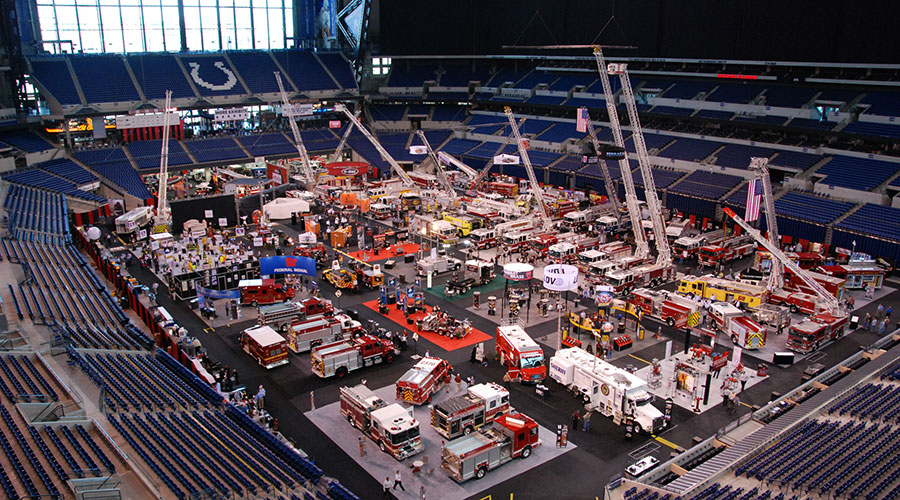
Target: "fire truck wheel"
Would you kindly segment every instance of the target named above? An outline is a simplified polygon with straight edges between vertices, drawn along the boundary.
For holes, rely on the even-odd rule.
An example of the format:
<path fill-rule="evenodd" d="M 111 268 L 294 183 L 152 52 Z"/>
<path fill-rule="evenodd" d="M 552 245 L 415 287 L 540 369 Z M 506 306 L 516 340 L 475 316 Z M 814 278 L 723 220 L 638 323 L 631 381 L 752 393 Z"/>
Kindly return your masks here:
<path fill-rule="evenodd" d="M 288 327 L 287 323 L 283 324 L 279 327 L 279 331 L 282 333 L 284 333 L 287 331 Z"/>
<path fill-rule="evenodd" d="M 340 378 L 342 378 L 346 375 L 348 371 L 346 367 L 344 366 L 340 366 L 336 371 L 336 376 Z"/>
<path fill-rule="evenodd" d="M 525 459 L 529 457 L 531 454 L 532 450 L 531 446 L 525 446 L 522 451 L 521 454 L 521 458 Z"/>
<path fill-rule="evenodd" d="M 252 308 L 253 307 L 257 307 L 258 306 L 258 302 L 255 300 L 254 299 L 251 303 Z"/>
<path fill-rule="evenodd" d="M 666 324 L 671 328 L 675 326 L 675 322 L 674 318 L 670 317 L 666 319 Z"/>
<path fill-rule="evenodd" d="M 379 447 L 382 452 L 386 452 L 386 447 L 383 441 L 380 441 L 379 443 Z"/>
<path fill-rule="evenodd" d="M 474 428 L 471 426 L 466 426 L 464 429 L 464 434 L 467 435 L 472 434 L 470 433 L 474 432 Z"/>
<path fill-rule="evenodd" d="M 486 467 L 481 466 L 475 473 L 476 479 L 481 479 L 485 476 L 487 471 Z"/>
<path fill-rule="evenodd" d="M 790 304 L 790 309 L 791 313 L 796 314 L 799 312 L 799 308 L 796 304 L 792 304 L 791 306 Z"/>
<path fill-rule="evenodd" d="M 432 400 L 432 394 L 429 394 L 428 398 L 425 401 L 425 405 L 427 405 L 431 404 Z"/>
<path fill-rule="evenodd" d="M 384 360 L 386 364 L 390 364 L 393 363 L 394 359 L 394 358 L 393 354 L 390 354 L 390 353 L 385 356 Z"/>
<path fill-rule="evenodd" d="M 738 339 L 739 338 L 735 335 L 732 335 L 731 338 L 732 341 L 735 346 L 737 346 L 739 342 Z"/>

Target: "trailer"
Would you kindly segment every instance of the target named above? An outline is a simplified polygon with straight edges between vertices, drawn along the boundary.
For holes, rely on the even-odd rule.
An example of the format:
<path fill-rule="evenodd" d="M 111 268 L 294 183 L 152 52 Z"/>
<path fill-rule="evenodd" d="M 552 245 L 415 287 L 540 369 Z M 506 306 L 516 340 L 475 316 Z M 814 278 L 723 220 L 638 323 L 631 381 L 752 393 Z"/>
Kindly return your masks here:
<path fill-rule="evenodd" d="M 481 479 L 490 471 L 516 458 L 528 458 L 536 447 L 541 445 L 538 424 L 531 418 L 519 413 L 500 416 L 490 428 L 483 429 L 470 435 L 460 437 L 445 444 L 441 452 L 441 470 L 459 483 L 472 478 Z"/>
<path fill-rule="evenodd" d="M 396 403 L 388 404 L 363 384 L 350 387 L 340 387 L 340 405 L 342 415 L 353 425 L 376 443 L 381 451 L 389 454 L 399 461 L 420 453 L 424 448 L 420 435 L 419 421 L 414 418 L 412 408 L 407 409 Z"/>
<path fill-rule="evenodd" d="M 397 399 L 406 403 L 415 405 L 430 404 L 434 394 L 438 392 L 445 384 L 449 384 L 452 368 L 449 362 L 440 358 L 430 357 L 424 357 L 400 377 L 395 384 L 396 394 Z"/>
<path fill-rule="evenodd" d="M 454 397 L 433 405 L 431 411 L 431 426 L 446 439 L 453 439 L 461 435 L 471 433 L 511 410 L 508 390 L 495 383 L 484 383 L 470 386 L 465 395 Z"/>

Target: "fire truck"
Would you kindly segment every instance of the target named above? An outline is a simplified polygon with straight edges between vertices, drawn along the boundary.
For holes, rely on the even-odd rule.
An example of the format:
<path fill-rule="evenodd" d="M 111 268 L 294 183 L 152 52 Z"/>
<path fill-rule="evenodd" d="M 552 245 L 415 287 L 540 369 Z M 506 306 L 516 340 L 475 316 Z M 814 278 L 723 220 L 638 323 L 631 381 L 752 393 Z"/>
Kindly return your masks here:
<path fill-rule="evenodd" d="M 723 229 L 719 229 L 692 236 L 683 236 L 675 239 L 672 245 L 672 255 L 676 258 L 684 258 L 688 259 L 696 256 L 702 247 L 709 245 L 717 245 L 725 239 L 725 233 Z"/>
<path fill-rule="evenodd" d="M 444 444 L 441 453 L 441 469 L 459 484 L 471 478 L 482 479 L 488 472 L 516 458 L 529 458 L 534 448 L 541 445 L 538 424 L 532 419 L 522 414 L 516 413 L 499 417 L 492 427 L 459 438 Z"/>
<path fill-rule="evenodd" d="M 599 245 L 599 238 L 587 237 L 583 237 L 572 241 L 568 241 L 560 242 L 550 246 L 547 251 L 547 255 L 554 263 L 570 263 L 578 260 L 579 255 L 585 251 L 589 251 L 595 248 Z"/>
<path fill-rule="evenodd" d="M 589 409 L 598 411 L 605 416 L 613 418 L 614 423 L 621 426 L 629 415 L 633 417 L 636 432 L 659 433 L 666 425 L 664 414 L 651 404 L 653 398 L 648 389 L 646 381 L 579 348 L 568 348 L 558 351 L 550 360 L 550 377 L 579 395 Z"/>
<path fill-rule="evenodd" d="M 259 311 L 257 322 L 260 325 L 267 325 L 283 333 L 286 332 L 291 323 L 295 321 L 333 315 L 334 308 L 330 301 L 312 297 L 299 301 L 295 301 L 259 307 Z"/>
<path fill-rule="evenodd" d="M 528 245 L 528 242 L 535 236 L 535 232 L 533 230 L 529 231 L 515 231 L 504 234 L 501 241 L 506 249 L 513 252 L 517 251 L 522 247 Z"/>
<path fill-rule="evenodd" d="M 355 427 L 360 430 L 377 444 L 382 451 L 389 454 L 399 461 L 422 452 L 424 448 L 420 435 L 419 421 L 414 418 L 412 408 L 405 408 L 396 403 L 388 404 L 363 384 L 350 387 L 340 387 L 340 406 L 342 415 Z"/>
<path fill-rule="evenodd" d="M 807 280 L 811 278 L 822 288 L 837 299 L 841 301 L 846 280 L 837 276 L 829 275 L 809 270 L 804 270 Z M 785 269 L 784 274 L 784 289 L 787 291 L 798 291 L 811 294 L 817 292 L 812 288 L 798 275 L 789 269 Z"/>
<path fill-rule="evenodd" d="M 270 304 L 283 302 L 293 298 L 295 291 L 291 288 L 280 284 L 276 284 L 274 279 L 249 279 L 239 281 L 238 286 L 240 292 L 242 305 L 251 305 L 254 307 L 265 304 Z"/>
<path fill-rule="evenodd" d="M 827 308 L 826 304 L 815 295 L 802 292 L 791 292 L 783 290 L 779 290 L 770 293 L 768 299 L 769 303 L 781 306 L 788 307 L 792 313 L 815 314 L 824 310 Z"/>
<path fill-rule="evenodd" d="M 450 383 L 451 365 L 445 360 L 433 357 L 424 357 L 400 377 L 395 384 L 397 399 L 406 403 L 415 405 L 430 404 L 433 395 L 445 385 Z"/>
<path fill-rule="evenodd" d="M 680 280 L 677 291 L 681 294 L 691 297 L 696 296 L 706 299 L 712 299 L 718 301 L 730 302 L 737 300 L 742 303 L 748 308 L 755 308 L 766 301 L 767 291 L 764 287 L 747 284 L 731 280 L 716 278 L 710 275 L 700 277 L 687 276 Z"/>
<path fill-rule="evenodd" d="M 289 363 L 287 349 L 287 344 L 284 338 L 269 326 L 255 326 L 242 331 L 240 338 L 240 342 L 242 350 L 256 360 L 262 366 L 267 369 L 271 369 Z"/>
<path fill-rule="evenodd" d="M 787 345 L 788 349 L 804 354 L 816 351 L 825 344 L 842 336 L 847 326 L 848 315 L 834 315 L 828 312 L 822 312 L 789 327 Z"/>
<path fill-rule="evenodd" d="M 510 411 L 509 392 L 503 387 L 495 383 L 484 383 L 471 386 L 464 395 L 451 398 L 433 405 L 431 412 L 431 426 L 446 439 L 453 439 L 464 434 L 469 434 L 492 421 L 497 417 Z"/>
<path fill-rule="evenodd" d="M 349 372 L 367 366 L 378 364 L 391 364 L 399 351 L 391 342 L 367 334 L 355 339 L 323 344 L 312 349 L 312 371 L 323 378 L 335 375 L 340 378 L 344 377 Z"/>
<path fill-rule="evenodd" d="M 312 245 L 298 245 L 293 248 L 293 256 L 302 256 L 314 258 L 318 264 L 325 263 L 327 259 L 326 248 L 320 243 Z"/>
<path fill-rule="evenodd" d="M 644 314 L 664 321 L 669 327 L 680 328 L 686 327 L 689 315 L 699 310 L 699 304 L 691 300 L 673 293 L 642 288 L 638 288 L 633 291 L 629 302 L 636 307 L 640 307 Z"/>
<path fill-rule="evenodd" d="M 673 280 L 675 276 L 675 267 L 670 265 L 666 266 L 653 263 L 651 264 L 644 264 L 628 269 L 623 269 L 617 270 L 607 273 L 605 281 L 614 289 L 615 293 L 626 293 L 638 287 L 649 286 L 657 286 L 663 283 Z"/>
<path fill-rule="evenodd" d="M 736 346 L 748 349 L 758 349 L 764 347 L 767 339 L 767 329 L 749 317 L 740 309 L 728 303 L 722 302 L 715 302 L 710 307 L 710 314 L 719 330 L 728 335 Z"/>
<path fill-rule="evenodd" d="M 495 247 L 499 245 L 499 239 L 497 238 L 495 229 L 482 228 L 473 230 L 469 237 L 470 242 L 478 249 L 486 249 Z"/>
<path fill-rule="evenodd" d="M 736 244 L 732 245 L 723 244 L 711 245 L 707 245 L 700 248 L 698 256 L 698 262 L 711 267 L 741 259 L 754 253 L 755 249 L 755 245 L 749 240 L 743 239 L 741 243 L 737 243 L 737 238 L 728 241 L 734 240 Z"/>
<path fill-rule="evenodd" d="M 286 338 L 289 348 L 296 353 L 305 352 L 325 342 L 333 342 L 349 338 L 362 331 L 361 323 L 352 319 L 347 314 L 339 314 L 332 317 L 319 316 L 292 323 L 286 332 Z"/>
<path fill-rule="evenodd" d="M 513 198 L 519 195 L 519 187 L 517 183 L 497 182 L 489 182 L 484 185 L 487 191 L 500 194 L 506 197 Z"/>
<path fill-rule="evenodd" d="M 457 229 L 459 238 L 468 236 L 476 229 L 482 228 L 483 224 L 483 220 L 467 215 L 456 215 L 449 213 L 445 213 L 443 216 L 443 220 L 448 222 L 454 226 Z"/>
<path fill-rule="evenodd" d="M 543 256 L 547 256 L 550 248 L 555 245 L 563 243 L 572 243 L 578 240 L 579 236 L 574 232 L 560 234 L 556 233 L 539 233 L 529 238 L 527 243 L 530 248 Z M 574 250 L 577 251 L 577 246 Z M 590 248 L 585 246 L 585 249 Z"/>
<path fill-rule="evenodd" d="M 506 367 L 511 378 L 518 378 L 521 382 L 532 383 L 538 383 L 546 377 L 546 366 L 542 349 L 527 333 L 521 326 L 513 324 L 497 327 L 496 352 L 501 364 Z"/>

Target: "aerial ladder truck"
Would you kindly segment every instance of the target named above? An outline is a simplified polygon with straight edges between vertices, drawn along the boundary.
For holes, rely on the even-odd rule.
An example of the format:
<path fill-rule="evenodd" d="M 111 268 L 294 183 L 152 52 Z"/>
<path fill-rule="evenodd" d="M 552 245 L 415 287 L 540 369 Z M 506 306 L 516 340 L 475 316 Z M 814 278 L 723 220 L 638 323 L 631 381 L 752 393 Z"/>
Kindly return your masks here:
<path fill-rule="evenodd" d="M 428 141 L 424 132 L 420 129 L 416 131 L 425 146 L 428 154 L 435 166 L 435 173 L 440 183 L 442 184 L 451 204 L 455 204 L 457 197 L 455 190 L 446 175 L 439 159 Z"/>
<path fill-rule="evenodd" d="M 330 159 L 330 162 L 333 163 L 340 161 L 341 155 L 348 139 L 353 130 L 353 126 L 348 124 L 334 153 Z M 358 111 L 354 115 L 358 118 L 362 112 Z"/>
<path fill-rule="evenodd" d="M 375 136 L 360 122 L 359 118 L 344 105 L 339 103 L 334 106 L 335 111 L 344 113 L 351 123 L 354 126 L 366 137 L 379 153 L 383 160 L 387 162 L 404 185 L 408 188 L 418 190 L 417 185 L 402 167 L 381 144 Z"/>
<path fill-rule="evenodd" d="M 169 117 L 171 102 L 172 90 L 166 90 L 166 94 L 163 121 L 163 133 L 160 160 L 160 171 L 159 176 L 157 209 L 154 222 L 153 233 L 160 233 L 168 231 L 171 213 L 167 201 L 168 165 L 170 130 L 169 125 Z"/>
<path fill-rule="evenodd" d="M 543 196 L 543 190 L 536 177 L 530 160 L 525 142 L 520 133 L 518 124 L 510 107 L 506 106 L 504 110 L 509 121 L 513 135 L 517 143 L 518 150 L 528 176 L 533 197 L 536 201 L 543 231 L 548 232 L 552 230 L 552 222 L 548 213 Z"/>
<path fill-rule="evenodd" d="M 609 73 L 619 75 L 622 86 L 623 96 L 629 116 L 633 135 L 633 140 L 638 158 L 639 168 L 643 177 L 646 201 L 648 207 L 654 235 L 654 239 L 658 254 L 656 262 L 659 267 L 670 267 L 672 263 L 671 252 L 666 234 L 662 208 L 657 194 L 649 157 L 643 135 L 633 91 L 627 71 L 627 63 L 612 63 L 607 66 Z M 599 54 L 599 47 L 594 54 Z M 602 59 L 598 57 L 598 63 Z M 610 106 L 609 100 L 606 106 Z"/>
<path fill-rule="evenodd" d="M 587 130 L 593 144 L 594 148 L 603 177 L 608 199 L 612 203 L 617 221 L 621 225 L 622 219 L 622 215 L 619 202 L 617 196 L 617 191 L 614 185 L 606 162 L 601 156 L 601 152 L 603 148 L 597 136 L 592 121 L 588 115 L 587 126 Z M 627 160 L 624 162 L 627 164 Z"/>
<path fill-rule="evenodd" d="M 600 47 L 594 47 L 594 53 L 603 89 L 613 137 L 616 146 L 625 150 L 625 154 L 619 162 L 621 178 L 625 188 L 625 198 L 636 246 L 634 256 L 638 259 L 645 259 L 649 257 L 650 253 L 649 245 L 642 225 L 640 203 L 637 197 L 628 156 L 616 107 L 614 95 L 612 91 L 606 65 Z"/>
<path fill-rule="evenodd" d="M 763 200 L 766 217 L 768 237 L 768 241 L 774 246 L 780 248 L 780 237 L 778 232 L 777 221 L 774 204 L 774 196 L 766 158 L 753 157 L 750 162 L 749 169 L 754 172 L 762 185 L 763 191 Z M 772 266 L 767 285 L 767 289 L 771 292 L 775 290 L 783 289 L 784 283 L 784 263 L 779 259 L 773 259 Z"/>
<path fill-rule="evenodd" d="M 283 84 L 280 72 L 274 72 L 274 73 L 282 100 L 282 114 L 288 118 L 295 144 L 301 159 L 301 172 L 306 182 L 309 189 L 315 188 L 317 182 L 316 177 L 311 165 L 307 151 L 296 123 L 293 111 Z"/>

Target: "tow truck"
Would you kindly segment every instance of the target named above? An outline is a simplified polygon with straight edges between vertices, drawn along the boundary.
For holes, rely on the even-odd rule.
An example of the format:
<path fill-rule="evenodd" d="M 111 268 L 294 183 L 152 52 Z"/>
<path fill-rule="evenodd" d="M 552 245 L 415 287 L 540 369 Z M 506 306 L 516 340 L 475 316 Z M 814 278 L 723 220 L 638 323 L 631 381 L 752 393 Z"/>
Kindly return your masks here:
<path fill-rule="evenodd" d="M 420 435 L 419 421 L 414 418 L 412 408 L 407 409 L 396 403 L 388 404 L 363 384 L 350 387 L 340 387 L 340 406 L 342 415 L 353 425 L 378 444 L 381 451 L 389 454 L 398 460 L 403 460 L 424 450 Z"/>
<path fill-rule="evenodd" d="M 441 453 L 441 469 L 459 484 L 471 478 L 482 479 L 488 472 L 516 458 L 528 458 L 532 453 L 533 449 L 541 445 L 538 424 L 531 418 L 519 413 L 514 413 L 498 417 L 492 426 L 467 436 L 463 436 L 444 444 Z"/>
<path fill-rule="evenodd" d="M 452 369 L 450 363 L 445 360 L 434 357 L 424 357 L 400 377 L 395 384 L 396 394 L 397 399 L 406 403 L 415 405 L 430 404 L 433 396 L 446 384 L 450 384 L 450 373 Z"/>
<path fill-rule="evenodd" d="M 399 351 L 393 343 L 375 337 L 371 335 L 364 335 L 356 339 L 327 343 L 312 349 L 312 371 L 322 378 L 333 376 L 343 378 L 349 372 L 363 367 L 378 364 L 392 364 Z"/>

